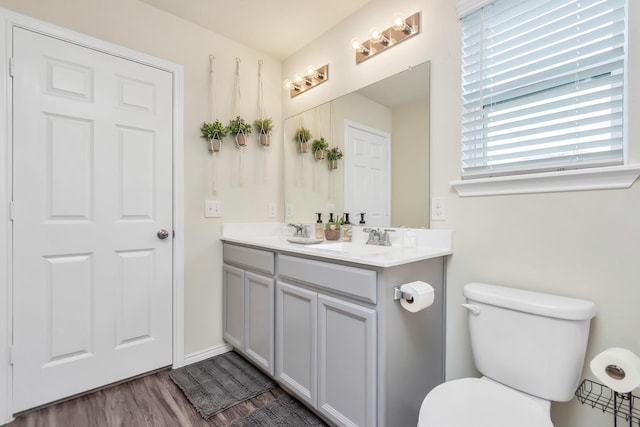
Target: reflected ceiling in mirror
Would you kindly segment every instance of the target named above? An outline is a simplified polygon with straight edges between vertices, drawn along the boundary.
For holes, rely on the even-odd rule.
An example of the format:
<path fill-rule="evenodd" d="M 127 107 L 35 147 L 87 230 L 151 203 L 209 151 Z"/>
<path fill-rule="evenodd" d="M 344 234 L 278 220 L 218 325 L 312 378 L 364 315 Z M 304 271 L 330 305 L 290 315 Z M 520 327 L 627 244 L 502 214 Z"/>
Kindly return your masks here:
<path fill-rule="evenodd" d="M 284 122 L 284 167 L 285 222 L 314 222 L 317 212 L 322 212 L 323 221 L 327 221 L 330 213 L 341 216 L 347 209 L 352 223 L 357 224 L 361 213 L 373 212 L 377 209 L 387 209 L 387 223 L 375 223 L 365 214 L 366 225 L 385 226 L 429 227 L 429 96 L 430 64 L 426 62 L 288 119 Z M 358 176 L 358 171 L 351 166 L 357 153 L 346 151 L 356 149 L 347 128 L 348 123 L 390 136 L 390 159 L 386 162 L 388 169 L 388 178 L 377 181 L 368 174 L 367 180 L 374 180 L 374 184 L 361 182 L 356 177 L 356 196 L 345 199 L 345 167 L 350 167 L 347 176 Z M 311 149 L 306 153 L 301 153 L 294 137 L 296 130 L 301 127 L 309 129 L 312 135 L 311 141 L 324 137 L 330 147 L 337 147 L 344 151 L 344 158 L 338 161 L 338 169 L 329 169 L 327 159 L 317 160 Z M 379 208 L 381 201 L 385 207 Z"/>

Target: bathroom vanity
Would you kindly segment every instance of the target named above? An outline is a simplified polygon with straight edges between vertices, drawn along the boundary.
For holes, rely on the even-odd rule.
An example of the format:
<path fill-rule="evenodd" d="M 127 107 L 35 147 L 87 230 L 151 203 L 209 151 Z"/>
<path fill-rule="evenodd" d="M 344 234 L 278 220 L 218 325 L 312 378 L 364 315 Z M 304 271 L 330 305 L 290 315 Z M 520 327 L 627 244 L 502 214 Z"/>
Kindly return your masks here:
<path fill-rule="evenodd" d="M 429 391 L 444 380 L 444 267 L 446 256 L 451 253 L 451 232 L 437 230 L 419 230 L 418 248 L 372 247 L 359 238 L 351 243 L 334 243 L 303 245 L 287 242 L 282 225 L 272 225 L 274 233 L 251 233 L 247 225 L 225 224 L 223 231 L 223 255 L 224 339 L 287 390 L 331 423 L 341 426 L 416 426 L 421 401 Z M 435 290 L 434 305 L 415 313 L 404 310 L 394 298 L 394 287 L 417 280 L 429 283 Z"/>

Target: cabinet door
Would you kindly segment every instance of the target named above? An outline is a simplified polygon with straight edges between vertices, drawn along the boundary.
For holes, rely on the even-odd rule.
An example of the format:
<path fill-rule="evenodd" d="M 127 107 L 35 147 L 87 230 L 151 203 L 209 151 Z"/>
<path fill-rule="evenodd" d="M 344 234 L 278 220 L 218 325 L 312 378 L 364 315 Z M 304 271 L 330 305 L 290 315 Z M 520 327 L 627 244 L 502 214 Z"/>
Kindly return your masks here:
<path fill-rule="evenodd" d="M 376 311 L 323 295 L 318 295 L 319 310 L 318 315 L 319 352 L 318 361 L 318 410 L 340 426 L 376 426 L 376 392 L 377 388 L 376 361 L 377 348 L 376 343 Z"/>
<path fill-rule="evenodd" d="M 243 347 L 244 325 L 244 303 L 245 299 L 244 284 L 245 279 L 243 270 L 223 263 L 223 338 L 230 344 L 241 351 L 245 349 Z"/>
<path fill-rule="evenodd" d="M 274 352 L 274 279 L 250 272 L 245 272 L 245 320 L 244 348 L 246 355 L 270 374 L 274 374 L 273 356 Z"/>
<path fill-rule="evenodd" d="M 317 372 L 317 343 L 316 339 L 317 321 L 317 294 L 307 290 L 278 281 L 276 293 L 276 340 L 277 344 L 276 361 L 276 376 L 300 399 L 315 407 L 317 400 L 316 390 Z"/>

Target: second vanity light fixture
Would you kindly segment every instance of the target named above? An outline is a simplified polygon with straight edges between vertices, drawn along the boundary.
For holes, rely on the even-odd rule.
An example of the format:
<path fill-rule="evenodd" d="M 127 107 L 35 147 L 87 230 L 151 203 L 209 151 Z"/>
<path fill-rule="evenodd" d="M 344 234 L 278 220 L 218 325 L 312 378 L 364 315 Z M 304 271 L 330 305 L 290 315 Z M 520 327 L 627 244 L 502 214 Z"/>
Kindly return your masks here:
<path fill-rule="evenodd" d="M 420 31 L 420 12 L 418 12 L 406 18 L 399 14 L 394 17 L 392 26 L 384 30 L 380 30 L 376 28 L 372 29 L 370 38 L 363 42 L 356 38 L 351 40 L 351 46 L 355 52 L 355 60 L 357 64 L 376 55 L 377 54 L 419 33 Z"/>
<path fill-rule="evenodd" d="M 326 64 L 318 68 L 311 66 L 307 67 L 306 73 L 304 76 L 296 75 L 293 80 L 283 80 L 283 86 L 285 89 L 289 90 L 290 96 L 292 98 L 328 80 L 329 74 L 328 75 L 329 69 L 328 64 Z"/>

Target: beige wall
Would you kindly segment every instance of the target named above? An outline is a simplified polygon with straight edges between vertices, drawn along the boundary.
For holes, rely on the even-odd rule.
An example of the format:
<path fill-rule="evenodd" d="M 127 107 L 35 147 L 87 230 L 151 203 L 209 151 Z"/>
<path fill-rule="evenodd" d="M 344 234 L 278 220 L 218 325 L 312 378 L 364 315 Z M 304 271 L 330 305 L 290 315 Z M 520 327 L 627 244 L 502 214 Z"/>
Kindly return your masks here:
<path fill-rule="evenodd" d="M 393 113 L 393 129 L 391 149 L 392 174 L 391 205 L 392 220 L 391 224 L 395 226 L 404 226 L 416 228 L 429 227 L 429 156 L 429 100 L 394 108 Z"/>
<path fill-rule="evenodd" d="M 280 62 L 228 39 L 165 13 L 137 0 L 0 0 L 1 7 L 177 63 L 184 66 L 185 237 L 185 355 L 222 345 L 221 288 L 221 261 L 220 226 L 223 221 L 268 221 L 268 204 L 273 201 L 282 206 L 282 184 L 280 176 L 282 153 Z M 273 117 L 276 126 L 273 145 L 265 150 L 258 147 L 255 132 L 242 155 L 242 170 L 239 152 L 228 139 L 215 160 L 208 154 L 205 140 L 200 137 L 199 126 L 208 116 L 209 53 L 214 54 L 216 110 L 220 119 L 225 123 L 239 111 L 249 120 L 257 119 L 257 82 L 258 60 L 263 59 L 264 96 L 267 114 Z M 204 199 L 215 199 L 222 201 L 223 219 L 204 219 Z M 232 104 L 236 58 L 241 58 L 241 103 Z M 212 171 L 215 167 L 217 194 L 212 193 Z"/>
<path fill-rule="evenodd" d="M 450 0 L 415 1 L 407 0 L 392 2 L 374 0 L 360 13 L 350 18 L 283 63 L 283 73 L 288 75 L 308 62 L 330 63 L 333 75 L 321 90 L 293 102 L 284 99 L 283 110 L 288 113 L 336 97 L 426 60 L 431 60 L 431 196 L 446 197 L 448 221 L 430 223 L 433 228 L 448 228 L 454 231 L 454 254 L 448 259 L 447 271 L 447 379 L 476 375 L 470 354 L 465 314 L 460 308 L 462 286 L 469 281 L 483 281 L 591 299 L 597 303 L 600 312 L 593 322 L 587 361 L 609 346 L 622 346 L 640 354 L 637 326 L 640 322 L 640 311 L 636 308 L 640 297 L 640 183 L 636 182 L 630 189 L 466 198 L 460 198 L 450 185 L 450 181 L 460 179 L 460 25 L 455 15 L 455 2 Z M 357 66 L 353 62 L 353 53 L 347 52 L 346 44 L 354 36 L 364 37 L 373 25 L 383 26 L 398 8 L 408 14 L 422 10 L 422 34 Z M 556 403 L 552 405 L 552 418 L 557 427 L 598 427 L 612 424 L 611 416 L 574 402 Z M 629 78 L 627 100 L 630 161 L 640 162 L 640 122 L 632 119 L 640 114 L 640 83 Z M 637 75 L 640 70 L 640 2 L 629 1 L 629 76 Z M 586 368 L 583 376 L 595 379 Z"/>

